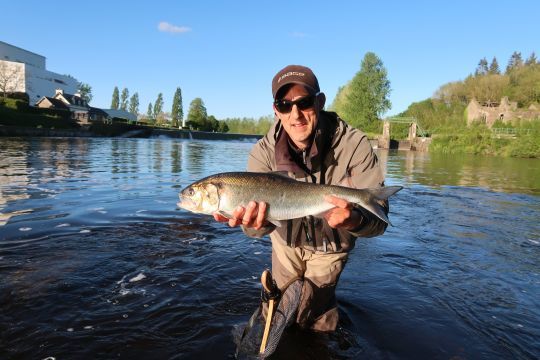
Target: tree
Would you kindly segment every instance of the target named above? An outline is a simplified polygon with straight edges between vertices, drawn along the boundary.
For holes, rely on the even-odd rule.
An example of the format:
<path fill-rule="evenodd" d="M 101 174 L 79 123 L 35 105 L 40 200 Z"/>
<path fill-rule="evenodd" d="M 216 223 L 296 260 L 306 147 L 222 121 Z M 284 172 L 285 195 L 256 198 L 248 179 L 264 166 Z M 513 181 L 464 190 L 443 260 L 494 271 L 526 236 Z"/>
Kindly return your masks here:
<path fill-rule="evenodd" d="M 209 115 L 211 116 L 208 116 L 205 128 L 202 130 L 209 131 L 215 131 L 213 132 L 219 131 L 220 127 L 220 123 L 213 115 Z"/>
<path fill-rule="evenodd" d="M 488 72 L 488 63 L 485 57 L 484 56 L 479 62 L 475 72 L 475 76 L 477 76 L 486 75 Z"/>
<path fill-rule="evenodd" d="M 0 91 L 3 95 L 3 102 L 7 98 L 7 94 L 16 91 L 20 82 L 22 81 L 22 72 L 21 67 L 17 64 L 11 64 L 4 62 L 0 62 Z"/>
<path fill-rule="evenodd" d="M 159 93 L 153 108 L 153 116 L 157 123 L 161 123 L 162 121 L 161 115 L 163 108 L 163 98 L 162 93 Z"/>
<path fill-rule="evenodd" d="M 378 120 L 381 115 L 392 107 L 388 98 L 390 91 L 390 83 L 387 77 L 387 72 L 383 65 L 382 61 L 372 52 L 367 52 L 361 64 L 361 68 L 347 86 L 350 87 L 346 96 L 345 103 L 342 110 L 345 118 L 354 127 L 361 128 L 367 131 L 378 131 L 380 124 Z"/>
<path fill-rule="evenodd" d="M 139 111 L 139 97 L 137 92 L 135 92 L 131 97 L 129 103 L 129 112 L 134 114 L 137 115 L 138 115 Z"/>
<path fill-rule="evenodd" d="M 80 82 L 79 82 L 77 87 L 82 99 L 87 103 L 90 103 L 93 97 L 92 92 L 92 87 L 88 84 Z"/>
<path fill-rule="evenodd" d="M 532 52 L 528 59 L 525 61 L 525 65 L 534 65 L 538 63 L 537 56 L 536 58 L 535 52 Z"/>
<path fill-rule="evenodd" d="M 126 111 L 127 111 L 128 107 L 129 91 L 127 88 L 124 88 L 121 94 L 121 98 L 120 109 Z"/>
<path fill-rule="evenodd" d="M 150 102 L 147 109 L 147 118 L 149 123 L 155 122 L 154 121 L 153 114 L 153 110 L 152 103 Z"/>
<path fill-rule="evenodd" d="M 190 104 L 189 110 L 187 118 L 189 126 L 194 128 L 198 130 L 205 130 L 206 124 L 208 118 L 207 111 L 201 98 L 194 98 Z"/>
<path fill-rule="evenodd" d="M 229 128 L 226 122 L 224 121 L 220 121 L 219 132 L 226 133 L 229 131 Z"/>
<path fill-rule="evenodd" d="M 119 107 L 119 91 L 117 86 L 116 85 L 113 91 L 111 105 L 111 109 L 118 109 Z"/>
<path fill-rule="evenodd" d="M 523 60 L 520 52 L 513 51 L 515 52 L 512 54 L 507 66 L 506 70 L 506 74 L 509 74 L 512 70 L 520 67 L 523 66 Z"/>
<path fill-rule="evenodd" d="M 493 57 L 491 64 L 490 64 L 488 73 L 492 75 L 496 75 L 500 74 L 500 70 L 498 62 L 496 58 L 497 57 Z"/>
<path fill-rule="evenodd" d="M 182 96 L 180 87 L 177 87 L 175 94 L 174 94 L 171 114 L 172 120 L 172 126 L 176 128 L 177 127 L 179 127 L 182 122 L 183 118 L 183 113 Z"/>

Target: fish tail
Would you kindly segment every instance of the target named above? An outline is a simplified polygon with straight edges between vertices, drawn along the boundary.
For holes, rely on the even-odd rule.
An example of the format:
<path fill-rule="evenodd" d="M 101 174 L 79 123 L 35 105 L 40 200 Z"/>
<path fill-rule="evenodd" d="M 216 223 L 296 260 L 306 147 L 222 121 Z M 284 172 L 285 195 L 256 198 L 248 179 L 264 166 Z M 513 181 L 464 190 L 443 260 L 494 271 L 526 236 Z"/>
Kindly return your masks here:
<path fill-rule="evenodd" d="M 375 198 L 379 200 L 385 200 L 402 189 L 404 188 L 401 186 L 385 186 L 387 187 L 375 188 L 369 189 L 369 191 L 373 196 Z"/>
<path fill-rule="evenodd" d="M 366 204 L 362 204 L 357 207 L 362 211 L 366 211 L 376 216 L 385 222 L 390 225 L 392 225 L 392 224 L 385 213 L 382 208 L 378 203 L 374 202 L 371 203 Z"/>
<path fill-rule="evenodd" d="M 389 187 L 373 188 L 368 190 L 372 196 L 372 200 L 365 204 L 362 204 L 361 209 L 366 210 L 379 218 L 388 224 L 392 225 L 386 214 L 380 204 L 373 200 L 387 200 L 391 196 L 399 191 L 404 188 L 401 186 L 387 186 Z"/>

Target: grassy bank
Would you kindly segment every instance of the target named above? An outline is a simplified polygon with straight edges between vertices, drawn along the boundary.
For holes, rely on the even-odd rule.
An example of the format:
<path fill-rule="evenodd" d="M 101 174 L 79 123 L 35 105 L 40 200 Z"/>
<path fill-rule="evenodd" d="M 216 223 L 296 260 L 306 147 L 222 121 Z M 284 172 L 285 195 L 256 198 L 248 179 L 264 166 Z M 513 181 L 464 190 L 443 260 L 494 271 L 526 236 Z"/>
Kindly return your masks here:
<path fill-rule="evenodd" d="M 484 125 L 478 125 L 462 128 L 441 128 L 437 133 L 433 135 L 433 140 L 428 151 L 432 152 L 448 154 L 467 154 L 530 158 L 540 158 L 540 122 L 536 121 L 534 122 L 526 122 L 512 126 L 507 124 L 498 124 L 500 127 L 516 129 L 516 134 L 510 135 L 497 135 L 493 130 L 488 128 Z"/>

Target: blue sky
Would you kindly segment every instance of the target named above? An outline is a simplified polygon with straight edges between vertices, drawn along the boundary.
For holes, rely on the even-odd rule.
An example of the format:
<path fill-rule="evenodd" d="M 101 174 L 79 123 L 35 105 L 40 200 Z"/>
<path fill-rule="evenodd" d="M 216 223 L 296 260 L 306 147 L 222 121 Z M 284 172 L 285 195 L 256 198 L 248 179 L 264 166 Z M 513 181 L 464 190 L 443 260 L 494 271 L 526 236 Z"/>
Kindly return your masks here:
<path fill-rule="evenodd" d="M 271 114 L 271 79 L 276 72 L 287 64 L 305 64 L 314 70 L 330 105 L 338 88 L 348 82 L 359 69 L 364 54 L 370 50 L 379 56 L 387 70 L 392 90 L 390 97 L 392 108 L 386 115 L 393 115 L 405 110 L 411 103 L 428 98 L 444 83 L 463 79 L 474 70 L 480 59 L 485 57 L 490 61 L 495 56 L 503 70 L 514 51 L 519 51 L 525 59 L 534 51 L 540 58 L 540 2 L 536 1 L 354 1 L 155 1 L 147 2 L 109 1 L 47 3 L 35 1 L 9 1 L 1 6 L 0 40 L 45 56 L 48 70 L 71 75 L 93 87 L 93 106 L 109 108 L 114 85 L 140 94 L 140 112 L 145 113 L 149 102 L 154 102 L 159 92 L 164 93 L 164 111 L 170 111 L 175 87 L 182 88 L 184 111 L 187 115 L 189 103 L 196 97 L 202 98 L 209 114 L 221 119 L 227 117 L 257 117 Z"/>

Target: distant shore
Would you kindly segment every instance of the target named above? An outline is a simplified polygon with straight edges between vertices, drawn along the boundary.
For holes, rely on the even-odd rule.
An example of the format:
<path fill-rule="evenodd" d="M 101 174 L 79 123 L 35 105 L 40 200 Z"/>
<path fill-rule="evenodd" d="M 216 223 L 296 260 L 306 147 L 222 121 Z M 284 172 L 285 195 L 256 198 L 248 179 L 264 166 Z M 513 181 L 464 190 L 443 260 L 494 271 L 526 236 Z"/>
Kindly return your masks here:
<path fill-rule="evenodd" d="M 211 132 L 198 131 L 179 129 L 173 129 L 153 128 L 144 126 L 121 124 L 111 125 L 95 126 L 84 128 L 57 129 L 32 127 L 10 126 L 0 125 L 0 137 L 112 137 L 135 138 L 146 138 L 160 136 L 174 138 L 207 140 L 257 140 L 261 138 L 261 135 L 246 134 L 238 134 Z"/>

